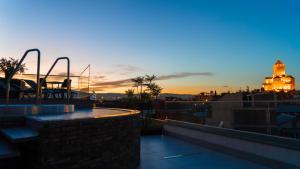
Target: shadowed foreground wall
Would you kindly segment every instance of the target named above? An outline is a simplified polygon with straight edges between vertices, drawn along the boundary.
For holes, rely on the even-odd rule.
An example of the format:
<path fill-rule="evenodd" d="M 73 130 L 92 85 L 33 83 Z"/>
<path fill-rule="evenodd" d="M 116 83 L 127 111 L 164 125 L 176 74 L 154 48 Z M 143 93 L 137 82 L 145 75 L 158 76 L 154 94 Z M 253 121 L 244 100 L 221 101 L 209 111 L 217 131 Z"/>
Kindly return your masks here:
<path fill-rule="evenodd" d="M 27 144 L 24 148 L 24 152 L 26 155 L 29 168 L 34 169 L 116 169 L 132 169 L 137 168 L 140 158 L 140 139 L 139 118 L 139 114 L 133 114 L 129 115 L 100 118 L 94 118 L 71 120 L 49 121 L 39 121 L 29 120 L 28 123 L 29 126 L 36 129 L 40 134 L 39 138 L 34 142 Z"/>

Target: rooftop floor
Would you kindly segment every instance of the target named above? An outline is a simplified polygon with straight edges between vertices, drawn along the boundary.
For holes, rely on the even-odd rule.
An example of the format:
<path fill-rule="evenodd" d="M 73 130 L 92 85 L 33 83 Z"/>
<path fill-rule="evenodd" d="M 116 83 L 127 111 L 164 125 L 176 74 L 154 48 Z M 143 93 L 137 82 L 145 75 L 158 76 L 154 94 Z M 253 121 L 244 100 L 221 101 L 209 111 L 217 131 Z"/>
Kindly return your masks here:
<path fill-rule="evenodd" d="M 145 136 L 141 137 L 141 161 L 139 169 L 254 169 L 267 169 L 267 167 L 262 166 L 258 164 L 221 153 L 204 148 L 198 145 L 187 142 L 173 137 L 167 136 L 162 136 L 158 135 L 156 136 Z"/>

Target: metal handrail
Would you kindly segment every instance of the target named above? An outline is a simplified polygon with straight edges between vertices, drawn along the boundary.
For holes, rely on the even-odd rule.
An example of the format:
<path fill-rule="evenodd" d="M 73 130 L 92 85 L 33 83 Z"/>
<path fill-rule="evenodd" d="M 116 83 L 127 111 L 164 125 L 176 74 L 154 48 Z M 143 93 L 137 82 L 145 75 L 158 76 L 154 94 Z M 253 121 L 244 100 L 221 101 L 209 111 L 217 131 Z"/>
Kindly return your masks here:
<path fill-rule="evenodd" d="M 24 60 L 28 54 L 28 53 L 33 52 L 37 52 L 37 79 L 36 96 L 36 101 L 37 105 L 39 103 L 40 93 L 40 50 L 38 49 L 28 49 L 23 55 L 21 59 L 13 71 L 10 73 L 6 83 L 6 104 L 10 103 L 9 102 L 10 86 L 10 82 L 22 64 Z"/>
<path fill-rule="evenodd" d="M 51 72 L 59 60 L 63 60 L 63 59 L 67 60 L 67 104 L 69 104 L 70 92 L 70 59 L 67 57 L 61 57 L 57 58 L 49 70 L 44 78 L 42 83 L 44 83 L 49 75 L 50 75 Z"/>

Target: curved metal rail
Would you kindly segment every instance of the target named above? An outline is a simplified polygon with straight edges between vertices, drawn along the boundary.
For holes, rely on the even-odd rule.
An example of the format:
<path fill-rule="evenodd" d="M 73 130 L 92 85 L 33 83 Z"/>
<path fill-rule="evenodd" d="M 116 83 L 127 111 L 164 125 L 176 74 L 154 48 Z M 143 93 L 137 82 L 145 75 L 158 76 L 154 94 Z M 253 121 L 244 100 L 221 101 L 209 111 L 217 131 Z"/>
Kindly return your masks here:
<path fill-rule="evenodd" d="M 46 81 L 47 77 L 48 77 L 55 66 L 59 60 L 67 60 L 67 104 L 69 104 L 70 94 L 70 59 L 67 57 L 60 57 L 58 58 L 57 58 L 47 73 L 43 80 Z"/>
<path fill-rule="evenodd" d="M 24 60 L 28 54 L 28 53 L 33 52 L 37 52 L 37 79 L 36 96 L 36 101 L 37 105 L 39 103 L 40 95 L 40 50 L 38 49 L 28 49 L 23 55 L 21 59 L 14 70 L 11 72 L 7 80 L 6 85 L 6 104 L 10 103 L 9 102 L 10 86 L 10 82 L 22 64 Z"/>

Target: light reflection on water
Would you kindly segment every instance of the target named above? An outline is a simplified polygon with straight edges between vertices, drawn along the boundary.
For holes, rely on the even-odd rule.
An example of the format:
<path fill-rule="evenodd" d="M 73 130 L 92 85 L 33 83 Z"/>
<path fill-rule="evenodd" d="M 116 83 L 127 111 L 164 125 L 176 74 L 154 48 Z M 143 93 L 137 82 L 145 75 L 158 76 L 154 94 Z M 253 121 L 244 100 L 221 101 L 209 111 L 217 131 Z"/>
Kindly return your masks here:
<path fill-rule="evenodd" d="M 131 110 L 115 109 L 108 109 L 100 108 L 102 109 L 97 108 L 99 109 L 81 109 L 77 110 L 73 113 L 68 113 L 52 115 L 46 115 L 32 116 L 29 118 L 35 119 L 41 121 L 47 121 L 66 120 L 70 120 L 88 118 L 101 118 L 105 117 L 122 116 L 139 113 L 136 111 Z"/>

